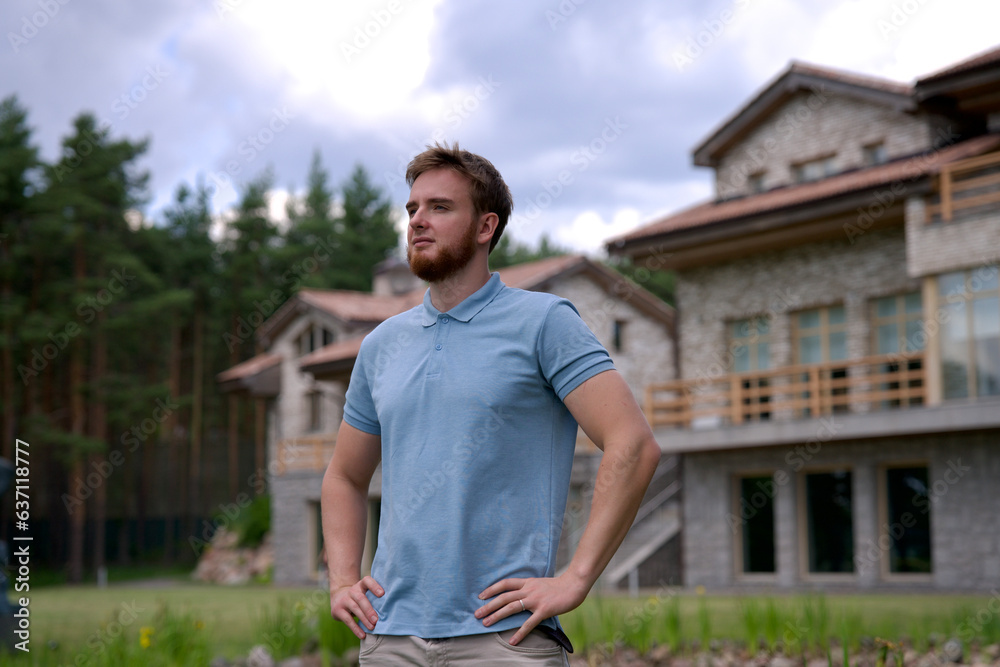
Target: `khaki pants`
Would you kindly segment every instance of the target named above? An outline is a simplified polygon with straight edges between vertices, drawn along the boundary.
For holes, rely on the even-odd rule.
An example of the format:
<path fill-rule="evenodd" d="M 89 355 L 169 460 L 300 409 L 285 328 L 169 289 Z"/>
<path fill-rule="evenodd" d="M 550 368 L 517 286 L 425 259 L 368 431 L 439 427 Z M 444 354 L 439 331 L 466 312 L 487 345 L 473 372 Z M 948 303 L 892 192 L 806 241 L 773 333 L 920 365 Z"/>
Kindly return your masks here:
<path fill-rule="evenodd" d="M 368 634 L 361 644 L 360 664 L 386 667 L 409 666 L 446 667 L 468 665 L 498 667 L 524 665 L 533 665 L 545 667 L 569 667 L 565 650 L 556 642 L 538 631 L 533 631 L 516 646 L 510 646 L 509 639 L 515 634 L 516 629 L 500 632 L 440 639 L 422 639 L 417 637 Z"/>

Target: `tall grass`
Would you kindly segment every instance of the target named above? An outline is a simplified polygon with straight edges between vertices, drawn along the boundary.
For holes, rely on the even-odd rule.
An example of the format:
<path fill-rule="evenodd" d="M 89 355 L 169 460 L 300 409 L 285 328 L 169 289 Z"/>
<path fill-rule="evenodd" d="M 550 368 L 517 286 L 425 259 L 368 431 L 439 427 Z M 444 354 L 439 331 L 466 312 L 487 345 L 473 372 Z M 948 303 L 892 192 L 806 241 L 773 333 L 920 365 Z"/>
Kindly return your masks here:
<path fill-rule="evenodd" d="M 877 640 L 886 642 L 886 664 L 896 664 L 896 648 L 905 644 L 919 650 L 927 647 L 932 637 L 962 639 L 967 645 L 973 641 L 983 644 L 1000 642 L 1000 611 L 993 612 L 1000 600 L 978 596 L 914 595 L 853 595 L 723 596 L 683 593 L 676 589 L 662 589 L 652 597 L 633 599 L 593 596 L 579 608 L 561 618 L 573 644 L 583 650 L 599 645 L 606 649 L 623 643 L 641 651 L 653 646 L 669 646 L 672 652 L 686 652 L 721 641 L 751 654 L 762 651 L 823 658 L 856 651 L 863 646 L 874 646 Z"/>

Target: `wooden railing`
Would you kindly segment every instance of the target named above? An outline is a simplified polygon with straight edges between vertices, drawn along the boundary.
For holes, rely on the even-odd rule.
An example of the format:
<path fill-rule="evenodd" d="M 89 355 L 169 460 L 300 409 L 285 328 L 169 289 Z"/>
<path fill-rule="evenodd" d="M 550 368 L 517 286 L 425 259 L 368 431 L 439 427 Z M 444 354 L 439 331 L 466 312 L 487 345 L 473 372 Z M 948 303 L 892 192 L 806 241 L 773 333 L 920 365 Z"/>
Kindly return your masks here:
<path fill-rule="evenodd" d="M 278 475 L 282 475 L 289 471 L 295 470 L 324 471 L 332 457 L 336 438 L 335 432 L 284 439 L 279 442 L 277 448 L 277 462 L 276 471 Z"/>
<path fill-rule="evenodd" d="M 644 409 L 650 425 L 697 429 L 766 421 L 785 421 L 843 413 L 859 413 L 902 408 L 924 404 L 926 388 L 923 352 L 877 356 L 812 365 L 799 365 L 769 370 L 730 374 L 718 377 L 706 377 L 651 384 L 646 388 Z"/>
<path fill-rule="evenodd" d="M 931 203 L 927 206 L 927 222 L 941 221 L 950 222 L 957 213 L 968 210 L 1000 203 L 1000 151 L 944 165 L 941 169 L 939 180 L 939 202 Z"/>

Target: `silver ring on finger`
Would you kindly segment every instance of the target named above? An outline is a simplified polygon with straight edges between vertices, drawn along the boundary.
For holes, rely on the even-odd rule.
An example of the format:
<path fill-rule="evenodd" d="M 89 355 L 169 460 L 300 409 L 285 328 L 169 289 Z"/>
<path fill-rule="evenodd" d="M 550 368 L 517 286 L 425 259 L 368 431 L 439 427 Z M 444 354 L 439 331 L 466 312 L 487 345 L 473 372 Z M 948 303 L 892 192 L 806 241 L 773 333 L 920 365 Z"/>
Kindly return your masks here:
<path fill-rule="evenodd" d="M 526 608 L 524 604 L 523 599 L 519 599 L 522 609 L 522 612 L 526 611 Z"/>

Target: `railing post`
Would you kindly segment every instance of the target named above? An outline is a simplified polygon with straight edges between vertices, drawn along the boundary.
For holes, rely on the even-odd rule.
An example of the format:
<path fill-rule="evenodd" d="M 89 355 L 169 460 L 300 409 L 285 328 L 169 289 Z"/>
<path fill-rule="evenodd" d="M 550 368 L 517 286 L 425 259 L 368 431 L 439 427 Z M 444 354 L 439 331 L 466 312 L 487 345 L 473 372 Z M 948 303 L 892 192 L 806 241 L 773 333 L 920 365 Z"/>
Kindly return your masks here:
<path fill-rule="evenodd" d="M 819 367 L 814 367 L 809 370 L 810 404 L 810 408 L 812 412 L 812 417 L 816 417 L 821 416 L 823 403 L 821 394 L 822 390 L 821 385 L 820 371 Z"/>
<path fill-rule="evenodd" d="M 739 377 L 731 375 L 730 378 L 730 419 L 732 425 L 738 425 L 743 421 L 741 393 L 742 384 Z"/>
<path fill-rule="evenodd" d="M 940 176 L 941 215 L 944 222 L 950 222 L 952 218 L 952 184 L 951 171 L 948 164 L 941 167 Z"/>

